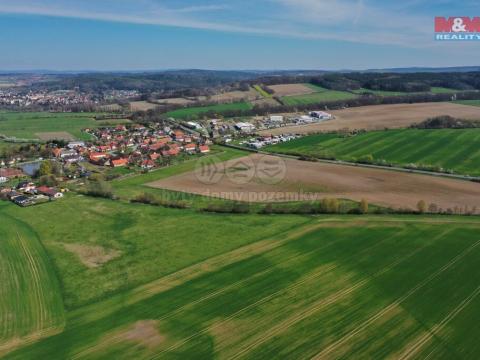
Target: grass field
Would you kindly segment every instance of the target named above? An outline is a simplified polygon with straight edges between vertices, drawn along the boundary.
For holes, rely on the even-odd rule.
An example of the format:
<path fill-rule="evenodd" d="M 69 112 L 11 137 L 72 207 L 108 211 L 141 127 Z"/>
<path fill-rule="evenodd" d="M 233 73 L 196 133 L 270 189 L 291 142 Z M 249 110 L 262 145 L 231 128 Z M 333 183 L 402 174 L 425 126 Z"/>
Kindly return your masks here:
<path fill-rule="evenodd" d="M 47 246 L 61 275 L 64 285 L 79 294 L 92 291 L 88 286 L 103 286 L 107 276 L 129 283 L 132 276 L 141 276 L 139 287 L 112 292 L 109 298 L 67 312 L 67 328 L 61 333 L 11 353 L 5 358 L 18 359 L 108 358 L 165 359 L 192 358 L 202 359 L 341 358 L 418 358 L 430 354 L 434 359 L 477 358 L 480 346 L 476 340 L 477 320 L 480 315 L 480 274 L 476 270 L 480 257 L 479 222 L 476 218 L 380 217 L 355 218 L 271 216 L 229 216 L 209 215 L 83 198 L 69 198 L 66 203 L 57 202 L 37 209 L 42 217 L 52 214 L 60 215 L 58 223 L 49 229 L 30 218 L 30 209 L 9 208 L 4 211 L 15 217 L 29 219 Z M 58 241 L 89 243 L 104 238 L 112 231 L 119 235 L 113 241 L 126 252 L 115 264 L 96 271 L 81 268 L 73 256 L 68 261 L 75 271 L 68 271 L 62 257 L 69 257 L 65 252 L 53 251 L 51 243 Z M 77 218 L 78 233 L 67 232 L 67 219 Z"/>
<path fill-rule="evenodd" d="M 30 113 L 26 112 L 10 113 L 0 112 L 0 133 L 9 137 L 15 137 L 21 139 L 38 139 L 40 133 L 53 133 L 66 132 L 79 139 L 90 139 L 89 135 L 81 131 L 85 128 L 92 128 L 108 124 L 121 123 L 129 122 L 126 120 L 119 120 L 97 121 L 92 117 L 96 114 L 86 113 Z"/>
<path fill-rule="evenodd" d="M 451 93 L 460 92 L 462 91 L 454 89 L 442 87 L 431 87 L 431 92 L 435 94 Z"/>
<path fill-rule="evenodd" d="M 64 324 L 64 313 L 61 293 L 56 275 L 52 269 L 50 260 L 46 253 L 35 232 L 23 222 L 7 215 L 2 211 L 5 206 L 0 203 L 0 347 L 0 354 L 41 337 L 51 335 L 61 330 Z"/>
<path fill-rule="evenodd" d="M 458 173 L 480 176 L 480 129 L 452 129 L 430 130 L 405 129 L 403 130 L 394 130 L 370 132 L 346 138 L 336 134 L 325 134 L 313 135 L 295 140 L 290 142 L 268 147 L 266 151 L 321 157 L 332 157 L 345 160 L 357 160 L 371 154 L 375 160 L 382 160 L 399 165 L 418 164 L 436 166 L 453 170 Z"/>
<path fill-rule="evenodd" d="M 253 215 L 242 218 L 233 216 L 220 217 L 204 215 L 188 210 L 173 210 L 145 205 L 137 205 L 73 195 L 52 204 L 25 209 L 10 206 L 1 213 L 22 219 L 27 226 L 35 230 L 50 254 L 60 277 L 66 309 L 72 309 L 143 284 L 223 251 L 275 234 L 292 226 L 304 223 L 306 219 L 291 217 L 279 220 L 277 225 L 267 226 L 268 218 L 257 218 Z M 96 267 L 84 265 L 97 260 L 103 254 L 116 254 L 117 256 Z M 76 230 L 72 231 L 73 218 L 79 219 L 74 221 Z M 56 218 L 53 223 L 44 220 Z"/>
<path fill-rule="evenodd" d="M 285 96 L 280 99 L 286 105 L 299 105 L 316 103 L 323 102 L 344 100 L 351 99 L 358 96 L 349 92 L 341 91 L 330 90 L 311 84 L 304 84 L 309 87 L 315 91 L 314 93 L 302 95 L 292 96 Z"/>
<path fill-rule="evenodd" d="M 254 85 L 253 88 L 261 95 L 266 98 L 271 98 L 272 96 L 272 95 L 268 93 L 264 90 L 262 89 L 260 85 Z"/>
<path fill-rule="evenodd" d="M 455 101 L 455 103 L 463 105 L 475 106 L 480 107 L 480 100 L 463 100 L 461 101 Z"/>
<path fill-rule="evenodd" d="M 221 113 L 225 111 L 234 110 L 248 110 L 252 108 L 252 104 L 245 102 L 238 102 L 234 103 L 221 104 L 201 107 L 193 107 L 180 109 L 165 113 L 165 116 L 182 119 L 192 118 L 191 119 L 203 117 L 206 113 L 211 112 Z"/>
<path fill-rule="evenodd" d="M 361 88 L 357 90 L 353 90 L 352 92 L 358 94 L 371 93 L 380 96 L 402 96 L 407 94 L 409 93 L 404 92 L 390 91 L 374 90 L 363 88 Z"/>
<path fill-rule="evenodd" d="M 368 92 L 368 93 L 372 93 L 379 96 L 402 96 L 412 94 L 422 94 L 420 93 L 412 93 L 397 91 L 392 91 L 372 90 L 364 88 L 359 89 L 351 91 L 357 94 L 362 94 Z M 431 87 L 431 93 L 436 94 L 454 93 L 460 91 L 458 90 L 441 87 Z"/>

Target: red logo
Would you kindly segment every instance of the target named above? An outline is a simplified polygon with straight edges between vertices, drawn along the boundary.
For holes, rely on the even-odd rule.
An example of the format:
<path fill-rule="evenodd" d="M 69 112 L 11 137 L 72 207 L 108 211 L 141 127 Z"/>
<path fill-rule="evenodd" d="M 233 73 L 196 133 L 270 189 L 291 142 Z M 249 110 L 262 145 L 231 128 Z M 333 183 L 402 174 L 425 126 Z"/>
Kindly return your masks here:
<path fill-rule="evenodd" d="M 438 33 L 480 33 L 480 17 L 447 17 L 435 17 L 435 32 Z"/>

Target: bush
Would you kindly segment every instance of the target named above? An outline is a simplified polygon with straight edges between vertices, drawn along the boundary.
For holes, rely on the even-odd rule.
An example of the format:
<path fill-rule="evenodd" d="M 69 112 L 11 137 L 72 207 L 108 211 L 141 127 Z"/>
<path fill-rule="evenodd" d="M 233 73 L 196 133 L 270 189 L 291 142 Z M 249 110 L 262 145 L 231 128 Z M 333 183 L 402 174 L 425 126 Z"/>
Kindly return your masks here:
<path fill-rule="evenodd" d="M 114 195 L 109 184 L 103 181 L 89 181 L 86 189 L 84 192 L 86 195 L 94 197 L 99 197 L 103 198 L 114 199 Z"/>

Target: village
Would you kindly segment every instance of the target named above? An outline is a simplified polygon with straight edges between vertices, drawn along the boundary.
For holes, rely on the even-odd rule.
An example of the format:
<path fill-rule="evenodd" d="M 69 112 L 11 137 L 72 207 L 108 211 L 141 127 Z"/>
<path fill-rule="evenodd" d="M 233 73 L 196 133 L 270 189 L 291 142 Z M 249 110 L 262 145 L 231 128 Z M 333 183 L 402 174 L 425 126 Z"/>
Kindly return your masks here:
<path fill-rule="evenodd" d="M 88 179 L 94 174 L 100 174 L 108 180 L 141 172 L 146 172 L 169 165 L 195 155 L 199 156 L 210 153 L 213 138 L 224 144 L 231 143 L 256 150 L 266 146 L 293 140 L 301 136 L 293 133 L 278 135 L 255 136 L 258 130 L 280 128 L 286 126 L 308 124 L 334 119 L 331 114 L 321 111 L 313 111 L 306 114 L 293 117 L 278 115 L 270 115 L 257 121 L 228 123 L 217 119 L 208 120 L 208 133 L 200 123 L 189 122 L 183 126 L 172 121 L 173 125 L 167 126 L 163 123 L 131 124 L 97 128 L 87 128 L 82 131 L 93 140 L 87 141 L 52 141 L 47 143 L 41 156 L 31 162 L 22 163 L 19 157 L 0 162 L 0 198 L 11 201 L 20 206 L 25 207 L 59 199 L 68 191 L 68 184 L 78 182 L 79 179 Z M 42 172 L 41 167 L 47 161 L 51 170 Z"/>
<path fill-rule="evenodd" d="M 94 140 L 90 141 L 74 141 L 59 145 L 59 141 L 48 144 L 50 156 L 34 163 L 34 171 L 29 173 L 14 165 L 0 169 L 0 196 L 4 199 L 11 201 L 20 206 L 29 206 L 61 198 L 68 189 L 55 186 L 48 186 L 44 183 L 63 184 L 67 182 L 89 177 L 94 173 L 106 173 L 120 176 L 126 173 L 145 172 L 157 168 L 169 165 L 175 159 L 210 153 L 211 141 L 193 132 L 189 133 L 179 129 L 173 129 L 155 124 L 147 126 L 136 124 L 130 126 L 120 125 L 113 127 L 94 129 L 84 129 L 85 133 L 89 134 Z M 51 173 L 42 172 L 42 165 L 46 161 L 56 170 Z"/>

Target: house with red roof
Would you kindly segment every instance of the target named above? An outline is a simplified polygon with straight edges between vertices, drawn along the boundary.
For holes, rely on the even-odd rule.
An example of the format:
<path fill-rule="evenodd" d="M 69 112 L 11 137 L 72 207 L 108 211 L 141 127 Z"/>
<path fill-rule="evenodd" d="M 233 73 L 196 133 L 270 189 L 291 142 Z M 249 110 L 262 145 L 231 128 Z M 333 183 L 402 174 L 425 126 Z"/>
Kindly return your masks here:
<path fill-rule="evenodd" d="M 121 158 L 119 159 L 115 159 L 111 161 L 111 166 L 115 168 L 119 167 L 123 167 L 128 165 L 128 161 L 129 162 L 127 158 Z"/>
<path fill-rule="evenodd" d="M 161 155 L 157 153 L 153 153 L 149 155 L 149 158 L 154 161 L 158 159 L 160 156 Z"/>
<path fill-rule="evenodd" d="M 0 177 L 3 177 L 9 179 L 16 178 L 24 176 L 24 174 L 20 169 L 6 168 L 0 168 Z"/>
<path fill-rule="evenodd" d="M 173 132 L 173 136 L 175 140 L 176 141 L 181 142 L 185 141 L 184 140 L 185 135 L 183 131 L 179 130 L 177 130 Z"/>
<path fill-rule="evenodd" d="M 36 189 L 36 190 L 38 194 L 41 194 L 49 197 L 50 198 L 59 198 L 63 197 L 63 193 L 60 192 L 52 188 L 45 186 L 41 186 Z"/>
<path fill-rule="evenodd" d="M 184 150 L 188 153 L 195 153 L 196 151 L 196 145 L 194 144 L 187 144 L 184 146 Z"/>
<path fill-rule="evenodd" d="M 150 169 L 154 167 L 155 165 L 154 161 L 148 159 L 143 161 L 142 162 L 141 167 L 145 169 Z"/>
<path fill-rule="evenodd" d="M 52 151 L 53 155 L 58 158 L 58 156 L 59 158 L 62 152 L 62 149 L 60 148 L 54 148 Z"/>
<path fill-rule="evenodd" d="M 210 149 L 208 145 L 203 145 L 199 146 L 199 149 L 200 153 L 209 153 L 210 151 Z"/>

